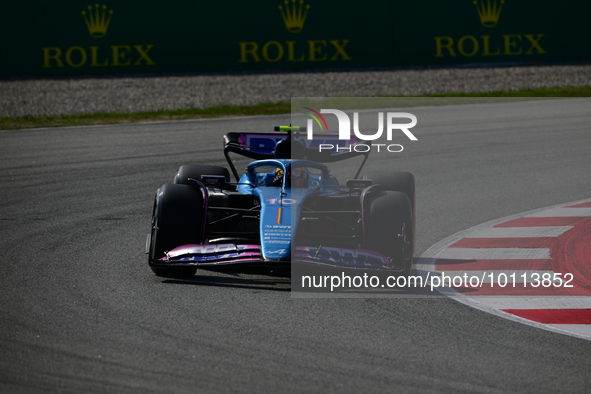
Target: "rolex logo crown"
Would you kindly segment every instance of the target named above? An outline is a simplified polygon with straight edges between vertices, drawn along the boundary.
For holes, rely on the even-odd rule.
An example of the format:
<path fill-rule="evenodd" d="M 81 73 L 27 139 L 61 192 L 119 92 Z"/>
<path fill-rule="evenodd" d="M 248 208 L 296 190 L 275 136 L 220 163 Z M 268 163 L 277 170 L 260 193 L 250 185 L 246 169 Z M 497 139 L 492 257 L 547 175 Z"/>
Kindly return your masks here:
<path fill-rule="evenodd" d="M 84 17 L 89 33 L 92 37 L 96 38 L 100 38 L 106 35 L 106 34 L 111 17 L 114 11 L 109 9 L 107 17 L 107 7 L 108 6 L 104 5 L 100 8 L 98 2 L 94 7 L 94 13 L 91 5 L 87 7 L 88 11 L 85 10 L 81 12 Z"/>
<path fill-rule="evenodd" d="M 474 0 L 473 3 L 476 6 L 479 16 L 481 22 L 484 27 L 494 27 L 498 22 L 504 0 L 500 0 L 500 3 L 496 0 L 485 0 L 480 0 L 480 4 L 477 0 Z"/>
<path fill-rule="evenodd" d="M 290 32 L 295 33 L 300 32 L 303 28 L 303 27 L 310 5 L 306 5 L 304 9 L 304 0 L 299 0 L 299 8 L 295 5 L 298 3 L 296 0 L 292 0 L 292 5 L 290 10 L 289 1 L 287 0 L 284 1 L 285 7 L 285 11 L 283 6 L 278 6 L 278 7 L 282 14 L 286 29 Z"/>

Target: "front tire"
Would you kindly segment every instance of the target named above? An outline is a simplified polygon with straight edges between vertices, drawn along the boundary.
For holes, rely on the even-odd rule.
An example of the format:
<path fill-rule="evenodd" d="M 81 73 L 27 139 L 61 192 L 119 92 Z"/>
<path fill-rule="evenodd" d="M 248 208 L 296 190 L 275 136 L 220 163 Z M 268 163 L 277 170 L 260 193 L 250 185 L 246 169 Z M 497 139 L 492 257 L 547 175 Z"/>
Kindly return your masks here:
<path fill-rule="evenodd" d="M 389 191 L 369 192 L 365 199 L 364 206 L 365 248 L 378 252 L 392 259 L 392 263 L 403 268 L 402 275 L 407 276 L 412 273 L 414 244 L 414 227 L 412 217 L 412 209 L 410 200 L 405 193 Z"/>
<path fill-rule="evenodd" d="M 412 218 L 413 224 L 416 223 L 415 188 L 415 179 L 412 173 L 401 171 L 373 171 L 367 173 L 362 176 L 362 179 L 367 179 L 372 180 L 372 184 L 377 185 L 378 190 L 389 191 L 395 191 L 405 193 L 408 197 L 410 201 L 412 210 Z M 413 230 L 413 238 L 414 236 L 414 228 Z"/>
<path fill-rule="evenodd" d="M 154 266 L 161 258 L 165 257 L 165 253 L 179 246 L 190 244 L 202 244 L 204 218 L 203 211 L 203 195 L 201 189 L 181 184 L 164 184 L 157 192 L 155 201 L 152 221 L 151 240 L 149 254 L 149 263 L 154 273 L 159 276 L 193 276 L 196 272 L 197 267 L 172 267 Z"/>

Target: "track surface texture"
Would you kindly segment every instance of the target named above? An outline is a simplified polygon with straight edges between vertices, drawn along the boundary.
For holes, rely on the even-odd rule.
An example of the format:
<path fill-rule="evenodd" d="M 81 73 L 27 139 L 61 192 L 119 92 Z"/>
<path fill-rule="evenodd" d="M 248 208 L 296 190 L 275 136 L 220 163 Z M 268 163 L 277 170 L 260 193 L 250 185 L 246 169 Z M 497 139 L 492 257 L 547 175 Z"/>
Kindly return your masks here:
<path fill-rule="evenodd" d="M 271 102 L 289 102 L 292 97 L 323 97 L 420 95 L 453 92 L 480 92 L 548 87 L 581 86 L 591 85 L 591 65 L 559 65 L 485 68 L 465 68 L 379 71 L 354 71 L 307 73 L 277 73 L 246 75 L 205 75 L 129 77 L 20 80 L 0 80 L 0 116 L 6 116 L 84 114 L 98 112 L 129 112 L 199 108 L 223 105 L 249 105 Z"/>
<path fill-rule="evenodd" d="M 292 299 L 289 278 L 253 273 L 200 271 L 191 279 L 170 279 L 153 276 L 143 252 L 155 190 L 163 183 L 170 182 L 180 164 L 201 163 L 223 165 L 222 136 L 225 131 L 262 131 L 290 121 L 287 116 L 0 132 L 0 249 L 3 257 L 0 266 L 0 393 L 87 393 L 320 392 L 325 393 L 444 392 L 489 393 L 512 392 L 589 392 L 591 341 L 550 332 L 494 316 L 444 297 L 379 299 Z M 404 141 L 405 150 L 368 163 L 366 170 L 395 169 L 412 171 L 417 179 L 417 256 L 443 238 L 480 223 L 529 210 L 589 198 L 591 99 L 571 99 L 529 102 L 414 108 L 410 111 L 418 117 L 417 142 Z"/>

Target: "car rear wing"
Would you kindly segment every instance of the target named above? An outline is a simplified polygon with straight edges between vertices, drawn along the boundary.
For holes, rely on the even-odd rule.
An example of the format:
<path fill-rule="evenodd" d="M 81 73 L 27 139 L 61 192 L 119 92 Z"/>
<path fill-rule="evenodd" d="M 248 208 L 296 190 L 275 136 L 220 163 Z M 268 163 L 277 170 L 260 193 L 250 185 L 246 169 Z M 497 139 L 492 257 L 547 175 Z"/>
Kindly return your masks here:
<path fill-rule="evenodd" d="M 267 133 L 257 133 L 231 132 L 224 135 L 224 154 L 229 165 L 237 181 L 239 180 L 239 175 L 229 155 L 230 152 L 237 154 L 256 160 L 273 159 L 275 147 L 277 142 L 290 136 L 291 132 Z M 357 179 L 371 152 L 360 151 L 356 151 L 355 147 L 358 143 L 357 138 L 353 137 L 349 140 L 341 140 L 335 135 L 315 135 L 313 140 L 308 140 L 304 136 L 292 136 L 303 143 L 306 148 L 306 156 L 307 160 L 325 163 L 330 163 L 348 159 L 353 157 L 364 156 L 364 159 L 355 177 Z"/>

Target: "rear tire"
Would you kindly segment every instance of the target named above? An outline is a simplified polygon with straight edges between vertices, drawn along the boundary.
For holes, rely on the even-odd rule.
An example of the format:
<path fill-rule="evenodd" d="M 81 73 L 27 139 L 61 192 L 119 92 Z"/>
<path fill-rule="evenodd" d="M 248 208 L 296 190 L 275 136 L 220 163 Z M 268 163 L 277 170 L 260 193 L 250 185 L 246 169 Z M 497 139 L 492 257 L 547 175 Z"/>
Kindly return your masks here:
<path fill-rule="evenodd" d="M 188 179 L 191 178 L 200 181 L 202 176 L 206 175 L 225 176 L 227 183 L 230 179 L 230 175 L 228 169 L 219 166 L 205 165 L 186 165 L 179 167 L 175 175 L 174 182 L 176 184 L 186 184 L 196 186 L 195 182 Z"/>
<path fill-rule="evenodd" d="M 392 259 L 393 264 L 403 267 L 402 275 L 406 276 L 410 275 L 412 271 L 414 246 L 413 235 L 414 231 L 411 202 L 405 193 L 389 191 L 369 192 L 365 199 L 364 204 L 365 246 L 368 250 L 376 251 Z"/>
<path fill-rule="evenodd" d="M 154 274 L 161 276 L 193 276 L 198 268 L 194 267 L 169 267 L 153 266 L 160 258 L 165 257 L 165 253 L 179 246 L 190 244 L 201 244 L 203 233 L 203 195 L 200 189 L 186 185 L 178 184 L 165 184 L 157 192 L 155 201 L 152 221 L 151 240 L 149 254 L 149 262 Z"/>

